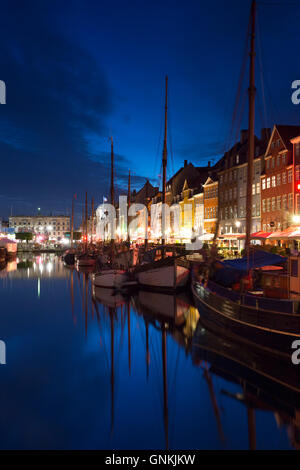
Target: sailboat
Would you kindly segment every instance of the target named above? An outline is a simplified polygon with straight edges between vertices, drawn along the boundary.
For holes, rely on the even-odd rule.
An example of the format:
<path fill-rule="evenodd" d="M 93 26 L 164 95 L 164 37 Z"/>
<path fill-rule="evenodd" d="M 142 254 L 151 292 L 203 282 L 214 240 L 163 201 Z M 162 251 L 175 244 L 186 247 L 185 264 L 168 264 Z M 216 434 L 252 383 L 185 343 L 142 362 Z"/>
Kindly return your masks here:
<path fill-rule="evenodd" d="M 210 328 L 233 339 L 239 339 L 266 351 L 270 351 L 277 355 L 284 356 L 290 363 L 291 347 L 294 340 L 300 340 L 300 330 L 299 303 L 291 300 L 272 299 L 249 292 L 239 293 L 218 284 L 211 279 L 203 281 L 195 272 L 192 276 L 192 289 L 196 306 L 200 313 L 203 322 Z M 247 193 L 246 241 L 245 245 L 247 258 L 232 261 L 231 267 L 245 264 L 248 273 L 252 262 L 253 267 L 257 266 L 258 255 L 251 251 L 250 241 L 252 213 L 252 190 L 254 147 L 255 90 L 255 28 L 256 2 L 253 0 L 251 8 L 251 39 L 250 62 L 249 109 L 249 121 Z M 263 256 L 267 258 L 268 254 L 264 252 Z"/>
<path fill-rule="evenodd" d="M 87 198 L 87 194 L 86 192 L 85 201 L 85 214 L 83 226 L 83 229 L 85 229 L 85 249 L 84 253 L 77 255 L 76 259 L 78 268 L 92 268 L 95 266 L 96 262 L 96 257 L 88 252 L 88 217 Z"/>
<path fill-rule="evenodd" d="M 93 275 L 93 282 L 95 286 L 99 287 L 120 289 L 123 284 L 128 280 L 128 274 L 124 269 L 113 268 L 115 255 L 114 250 L 114 234 L 111 234 L 111 262 L 111 266 L 103 269 Z M 114 158 L 113 139 L 111 136 L 111 199 L 111 203 L 114 207 Z"/>
<path fill-rule="evenodd" d="M 149 288 L 155 290 L 163 290 L 174 291 L 185 286 L 189 277 L 189 273 L 188 264 L 182 258 L 173 256 L 169 258 L 165 256 L 166 249 L 165 244 L 165 227 L 162 225 L 162 245 L 158 248 L 162 253 L 162 259 L 161 259 L 147 263 L 141 263 L 135 270 L 135 275 L 139 285 L 145 288 Z M 166 203 L 166 180 L 167 158 L 167 134 L 168 84 L 168 78 L 166 75 L 165 82 L 165 112 L 164 135 L 164 141 L 162 161 L 163 171 L 162 203 L 163 211 Z"/>

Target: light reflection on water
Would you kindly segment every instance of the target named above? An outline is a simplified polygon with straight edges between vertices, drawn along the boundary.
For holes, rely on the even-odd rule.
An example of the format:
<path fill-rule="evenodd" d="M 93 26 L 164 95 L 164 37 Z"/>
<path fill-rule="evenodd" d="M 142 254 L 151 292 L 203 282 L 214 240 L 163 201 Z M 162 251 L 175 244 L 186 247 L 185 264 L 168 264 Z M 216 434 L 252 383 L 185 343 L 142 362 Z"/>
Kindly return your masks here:
<path fill-rule="evenodd" d="M 297 447 L 299 440 L 299 419 L 298 394 L 292 394 L 284 387 L 274 388 L 259 377 L 249 373 L 248 366 L 260 360 L 243 352 L 243 367 L 238 361 L 239 349 L 206 332 L 198 321 L 199 315 L 187 293 L 174 296 L 141 291 L 130 297 L 122 297 L 106 289 L 92 288 L 88 271 L 84 273 L 65 267 L 56 255 L 21 256 L 0 273 L 0 295 L 1 303 L 0 338 L 7 344 L 7 366 L 0 366 L 1 385 L 0 396 L 3 412 L 0 420 L 1 448 L 37 448 L 172 449 L 234 449 L 254 447 L 262 449 Z"/>

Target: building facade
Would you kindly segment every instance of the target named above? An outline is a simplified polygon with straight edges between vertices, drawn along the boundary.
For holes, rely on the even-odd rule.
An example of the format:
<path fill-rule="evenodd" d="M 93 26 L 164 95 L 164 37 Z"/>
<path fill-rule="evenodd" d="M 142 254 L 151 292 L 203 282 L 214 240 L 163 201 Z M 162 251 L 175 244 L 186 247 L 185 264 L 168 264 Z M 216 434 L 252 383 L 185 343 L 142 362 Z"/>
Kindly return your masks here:
<path fill-rule="evenodd" d="M 14 229 L 15 233 L 22 232 L 30 232 L 36 234 L 36 235 L 47 236 L 49 240 L 55 240 L 59 241 L 63 239 L 65 235 L 65 233 L 70 231 L 70 217 L 66 216 L 49 216 L 37 215 L 35 216 L 13 216 L 9 217 L 9 227 Z"/>
<path fill-rule="evenodd" d="M 293 224 L 293 218 L 295 214 L 295 205 L 296 201 L 294 183 L 299 176 L 298 156 L 296 167 L 294 164 L 293 145 L 291 140 L 300 134 L 300 126 L 289 126 L 275 125 L 266 150 L 264 170 L 261 176 L 261 219 L 262 230 L 269 232 L 284 230 Z M 297 176 L 295 169 L 297 167 Z"/>

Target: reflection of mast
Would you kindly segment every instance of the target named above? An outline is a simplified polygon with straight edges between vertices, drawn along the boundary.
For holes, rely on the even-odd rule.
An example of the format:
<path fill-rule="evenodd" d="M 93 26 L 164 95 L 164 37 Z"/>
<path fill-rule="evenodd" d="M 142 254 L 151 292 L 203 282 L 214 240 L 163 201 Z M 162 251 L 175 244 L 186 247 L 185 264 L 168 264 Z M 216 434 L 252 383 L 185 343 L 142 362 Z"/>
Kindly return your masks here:
<path fill-rule="evenodd" d="M 85 249 L 87 253 L 88 239 L 88 214 L 87 197 L 87 193 L 86 191 L 85 200 Z"/>
<path fill-rule="evenodd" d="M 127 305 L 128 323 L 128 358 L 129 374 L 131 374 L 131 341 L 130 318 L 130 303 L 129 301 Z"/>
<path fill-rule="evenodd" d="M 109 311 L 111 326 L 111 433 L 113 432 L 114 424 L 114 309 L 110 307 L 109 306 Z"/>
<path fill-rule="evenodd" d="M 149 376 L 150 354 L 149 347 L 149 325 L 147 320 L 145 320 L 146 336 L 146 356 L 147 374 L 147 380 Z"/>
<path fill-rule="evenodd" d="M 71 226 L 71 239 L 70 243 L 71 245 L 71 249 L 73 246 L 74 228 L 74 197 L 73 195 L 72 202 L 72 209 Z"/>
<path fill-rule="evenodd" d="M 94 198 L 92 198 L 91 207 L 91 213 L 92 211 L 91 216 L 92 216 L 91 223 L 91 243 L 93 243 L 94 235 Z"/>
<path fill-rule="evenodd" d="M 250 450 L 255 450 L 256 448 L 256 437 L 255 418 L 255 410 L 253 407 L 249 406 L 247 407 L 248 425 L 249 447 Z"/>
<path fill-rule="evenodd" d="M 74 326 L 76 323 L 76 317 L 74 315 L 74 273 L 72 268 L 71 273 L 71 281 L 70 285 L 71 289 L 71 301 L 72 315 Z"/>
<path fill-rule="evenodd" d="M 162 355 L 163 377 L 163 383 L 164 405 L 164 420 L 165 436 L 166 448 L 168 451 L 169 447 L 168 423 L 168 399 L 167 378 L 167 356 L 166 335 L 166 330 L 165 325 L 163 325 L 162 330 Z"/>
<path fill-rule="evenodd" d="M 87 306 L 88 298 L 88 273 L 84 273 L 85 292 L 85 336 L 87 339 L 87 335 L 88 317 L 88 304 Z"/>
<path fill-rule="evenodd" d="M 220 412 L 215 393 L 214 391 L 213 382 L 208 370 L 205 367 L 204 372 L 204 376 L 207 382 L 212 403 L 217 423 L 218 430 L 220 437 L 220 438 L 223 443 L 225 442 L 225 438 L 222 427 Z"/>

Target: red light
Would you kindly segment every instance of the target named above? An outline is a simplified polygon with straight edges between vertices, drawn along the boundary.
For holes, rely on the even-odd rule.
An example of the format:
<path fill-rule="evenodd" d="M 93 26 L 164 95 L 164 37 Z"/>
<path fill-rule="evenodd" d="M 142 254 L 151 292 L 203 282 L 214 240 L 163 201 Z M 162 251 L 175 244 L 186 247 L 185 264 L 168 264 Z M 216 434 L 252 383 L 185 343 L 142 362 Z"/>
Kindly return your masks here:
<path fill-rule="evenodd" d="M 297 190 L 300 191 L 300 183 L 298 183 L 297 186 Z"/>

